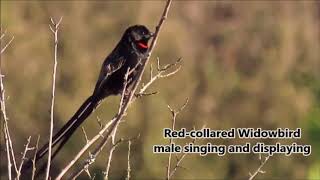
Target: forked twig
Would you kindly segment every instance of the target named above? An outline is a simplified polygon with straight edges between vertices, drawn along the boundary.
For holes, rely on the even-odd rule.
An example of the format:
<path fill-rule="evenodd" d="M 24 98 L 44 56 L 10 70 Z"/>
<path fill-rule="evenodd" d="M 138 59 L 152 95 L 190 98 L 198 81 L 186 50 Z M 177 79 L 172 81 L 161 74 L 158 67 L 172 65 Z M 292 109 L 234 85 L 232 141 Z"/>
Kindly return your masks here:
<path fill-rule="evenodd" d="M 188 103 L 188 98 L 187 98 L 185 103 L 177 110 L 172 109 L 170 106 L 171 105 L 168 105 L 168 109 L 170 110 L 172 117 L 172 128 L 171 126 L 172 131 L 174 131 L 176 122 L 177 115 L 185 108 Z M 167 170 L 166 179 L 169 180 L 176 170 L 175 169 L 173 173 L 172 174 L 171 176 L 171 164 L 172 154 L 170 151 L 168 158 Z M 170 138 L 169 140 L 169 144 L 172 144 L 173 142 L 173 138 Z M 185 158 L 184 157 L 183 155 L 181 159 Z M 177 167 L 173 168 L 176 169 L 177 169 Z"/>
<path fill-rule="evenodd" d="M 58 41 L 58 36 L 59 26 L 62 20 L 62 16 L 59 21 L 56 23 L 53 19 L 53 18 L 50 19 L 52 24 L 53 25 L 49 25 L 50 29 L 52 32 L 54 36 L 54 64 L 52 76 L 52 91 L 51 100 L 50 119 L 50 133 L 49 140 L 48 159 L 47 163 L 46 178 L 44 179 L 48 180 L 49 179 L 49 175 L 51 163 L 52 145 L 53 130 L 54 112 L 55 94 L 55 86 L 56 78 L 57 60 Z"/>
<path fill-rule="evenodd" d="M 25 146 L 25 148 L 22 154 L 20 165 L 18 170 L 16 179 L 20 179 L 21 172 L 24 161 L 26 159 L 26 155 L 27 151 L 35 149 L 33 148 L 29 148 L 29 147 L 31 136 L 29 136 L 27 140 L 27 142 Z"/>
<path fill-rule="evenodd" d="M 184 159 L 188 154 L 189 153 L 184 153 L 179 157 L 177 157 L 177 161 L 175 165 L 172 169 L 170 173 L 169 178 L 171 178 L 175 173 L 178 169 L 179 168 L 183 167 L 181 165 L 181 164 Z M 195 138 L 192 142 L 193 143 L 195 143 L 195 139 L 196 140 Z"/>
<path fill-rule="evenodd" d="M 105 172 L 104 173 L 104 179 L 109 179 L 109 175 L 111 164 L 112 159 L 114 150 L 116 149 L 119 144 L 123 142 L 123 139 L 119 139 L 115 144 L 113 144 L 109 152 L 108 160 Z"/>
<path fill-rule="evenodd" d="M 249 180 L 253 180 L 259 173 L 263 174 L 266 172 L 262 170 L 262 169 L 268 160 L 269 160 L 270 156 L 271 155 L 266 156 L 263 161 L 261 158 L 261 154 L 259 154 L 259 159 L 261 160 L 261 164 L 260 165 L 257 169 L 253 174 L 249 172 Z"/>
<path fill-rule="evenodd" d="M 157 80 L 161 78 L 165 78 L 171 76 L 175 74 L 181 69 L 181 65 L 180 63 L 182 59 L 183 58 L 179 58 L 176 62 L 169 64 L 168 64 L 163 67 L 161 67 L 159 58 L 157 58 L 157 72 L 154 76 L 153 73 L 154 73 L 153 70 L 152 65 L 150 65 L 150 77 L 149 81 L 145 84 L 143 84 L 138 94 L 136 94 L 136 97 L 140 97 L 143 96 L 156 94 L 158 92 L 149 93 L 145 93 L 146 90 Z M 177 68 L 171 72 L 167 73 L 168 70 L 176 66 L 178 66 L 178 68 Z"/>

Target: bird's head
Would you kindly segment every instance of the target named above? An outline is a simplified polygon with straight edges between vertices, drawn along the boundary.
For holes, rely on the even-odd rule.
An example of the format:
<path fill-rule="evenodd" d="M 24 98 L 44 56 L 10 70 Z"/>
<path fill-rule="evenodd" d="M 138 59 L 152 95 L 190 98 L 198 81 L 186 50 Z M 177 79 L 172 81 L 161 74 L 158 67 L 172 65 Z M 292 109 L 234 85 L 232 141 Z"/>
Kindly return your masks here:
<path fill-rule="evenodd" d="M 140 53 L 146 53 L 149 48 L 149 47 L 148 43 L 151 38 L 152 36 L 153 38 L 153 33 L 148 30 L 148 28 L 142 25 L 135 25 L 130 27 L 126 30 L 125 35 L 128 39 L 131 47 L 136 50 Z"/>

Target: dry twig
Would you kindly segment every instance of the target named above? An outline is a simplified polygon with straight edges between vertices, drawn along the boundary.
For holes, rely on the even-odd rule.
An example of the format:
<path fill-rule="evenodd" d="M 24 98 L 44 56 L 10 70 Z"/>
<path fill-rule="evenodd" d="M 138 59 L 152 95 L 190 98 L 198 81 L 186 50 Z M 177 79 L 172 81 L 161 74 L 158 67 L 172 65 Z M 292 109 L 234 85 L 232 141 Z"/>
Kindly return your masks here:
<path fill-rule="evenodd" d="M 157 71 L 156 75 L 153 75 L 154 71 L 153 73 L 152 63 L 150 66 L 150 77 L 149 81 L 145 84 L 142 84 L 142 88 L 140 90 L 138 94 L 136 94 L 136 97 L 140 97 L 145 96 L 156 94 L 158 92 L 146 93 L 144 92 L 157 80 L 161 78 L 164 78 L 169 77 L 175 74 L 181 69 L 181 65 L 180 63 L 182 59 L 183 58 L 179 58 L 176 62 L 169 64 L 168 64 L 163 67 L 161 67 L 159 58 L 157 58 Z M 171 72 L 168 73 L 167 71 L 171 69 L 172 67 L 176 67 L 174 66 L 178 66 L 176 69 Z"/>
<path fill-rule="evenodd" d="M 1 55 L 11 43 L 14 39 L 14 36 L 12 36 L 12 37 L 8 43 L 1 49 Z M 4 35 L 3 34 L 3 36 L 4 36 Z"/>
<path fill-rule="evenodd" d="M 51 17 L 51 21 L 52 25 L 49 25 L 49 27 L 52 32 L 54 36 L 54 64 L 52 78 L 53 76 L 52 83 L 52 92 L 51 101 L 50 120 L 50 131 L 49 142 L 48 159 L 47 163 L 46 178 L 44 179 L 48 180 L 49 179 L 49 175 L 51 163 L 52 146 L 53 128 L 53 124 L 54 118 L 53 120 L 54 115 L 54 111 L 55 95 L 55 86 L 56 76 L 57 62 L 57 58 L 58 40 L 58 36 L 59 26 L 62 20 L 62 16 L 59 21 L 56 23 Z"/>
<path fill-rule="evenodd" d="M 10 45 L 14 38 L 13 36 L 10 41 L 6 44 L 5 44 L 4 48 L 1 48 L 0 57 L 0 86 L 1 94 L 0 98 L 1 110 L 3 118 L 3 126 L 4 126 L 3 130 L 5 141 L 6 147 L 7 161 L 8 179 L 11 180 L 12 178 L 12 174 L 11 169 L 12 163 L 17 173 L 18 171 L 18 170 L 16 162 L 10 134 L 8 124 L 8 118 L 6 113 L 5 94 L 4 84 L 3 79 L 4 75 L 2 73 L 2 67 L 1 69 L 2 61 L 2 55 L 5 51 L 8 46 Z M 3 34 L 1 28 L 1 32 L 0 40 L 5 36 L 6 30 Z M 0 42 L 2 45 L 2 41 L 0 41 Z M 12 162 L 11 161 L 12 158 Z"/>
<path fill-rule="evenodd" d="M 127 163 L 128 161 L 127 171 L 127 175 L 126 180 L 130 180 L 131 174 L 130 176 L 131 171 L 130 160 L 131 144 L 131 140 L 129 140 L 128 143 L 128 158 Z"/>
<path fill-rule="evenodd" d="M 170 110 L 172 117 L 172 132 L 175 128 L 176 120 L 178 114 L 185 108 L 188 103 L 188 99 L 186 99 L 186 102 L 178 109 L 180 110 L 176 110 L 172 109 L 168 104 L 168 109 Z M 174 173 L 179 165 L 178 166 L 176 165 L 174 169 L 175 169 L 171 174 L 171 165 L 172 153 L 170 152 L 168 157 L 168 161 L 167 170 L 166 179 L 169 180 L 171 176 L 173 176 Z M 169 143 L 170 144 L 174 143 L 173 142 L 173 138 L 170 138 Z M 181 159 L 177 162 L 180 164 L 180 162 L 179 161 L 182 161 L 185 155 L 184 155 L 180 158 Z"/>
<path fill-rule="evenodd" d="M 26 159 L 26 155 L 27 151 L 35 149 L 33 148 L 29 148 L 29 145 L 31 137 L 30 135 L 28 139 L 27 140 L 27 144 L 26 142 L 25 148 L 22 154 L 20 165 L 18 170 L 16 179 L 20 179 L 21 172 L 24 161 Z"/>
<path fill-rule="evenodd" d="M 266 156 L 263 161 L 261 158 L 261 154 L 259 154 L 259 158 L 261 163 L 257 170 L 253 173 L 253 174 L 249 172 L 249 180 L 253 180 L 259 173 L 263 174 L 266 172 L 262 170 L 262 169 L 268 160 L 269 160 L 270 156 L 271 155 Z"/>
<path fill-rule="evenodd" d="M 40 138 L 40 134 L 37 139 L 36 146 L 35 147 L 34 154 L 32 162 L 32 177 L 31 175 L 32 180 L 34 180 L 35 176 L 36 168 L 36 163 L 35 165 L 36 161 L 36 154 L 38 150 L 38 146 Z"/>
<path fill-rule="evenodd" d="M 84 127 L 81 127 L 83 133 L 86 141 L 87 144 L 89 140 L 85 130 Z"/>
<path fill-rule="evenodd" d="M 172 169 L 170 173 L 169 178 L 171 178 L 175 173 L 178 169 L 179 168 L 183 168 L 181 165 L 181 164 L 184 159 L 188 154 L 189 153 L 182 153 L 182 155 L 180 157 L 176 156 L 176 163 L 174 167 Z M 193 145 L 196 141 L 196 140 L 195 138 L 192 142 Z M 201 129 L 205 128 L 205 125 L 201 128 Z M 195 130 L 195 126 L 193 129 Z"/>
<path fill-rule="evenodd" d="M 182 168 L 181 164 L 184 159 L 188 154 L 189 153 L 183 153 L 180 157 L 176 156 L 176 163 L 172 169 L 170 173 L 169 178 L 171 178 L 175 173 L 178 169 L 178 168 Z M 192 142 L 194 144 L 196 140 L 195 138 Z"/>
<path fill-rule="evenodd" d="M 106 169 L 104 173 L 104 179 L 109 179 L 109 175 L 111 164 L 112 159 L 114 150 L 115 150 L 118 145 L 123 142 L 123 139 L 119 139 L 115 144 L 113 144 L 109 152 L 108 160 Z"/>

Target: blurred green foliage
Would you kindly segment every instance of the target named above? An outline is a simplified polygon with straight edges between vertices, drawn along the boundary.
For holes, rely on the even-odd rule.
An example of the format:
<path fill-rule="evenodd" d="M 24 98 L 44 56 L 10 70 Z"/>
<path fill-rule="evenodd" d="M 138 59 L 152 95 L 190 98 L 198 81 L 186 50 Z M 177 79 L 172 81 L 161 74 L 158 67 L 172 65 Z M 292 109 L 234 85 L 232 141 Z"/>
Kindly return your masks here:
<path fill-rule="evenodd" d="M 155 64 L 155 58 L 160 57 L 162 64 L 171 62 L 179 57 L 183 57 L 183 68 L 176 76 L 157 82 L 150 91 L 157 90 L 159 94 L 141 99 L 131 106 L 125 122 L 120 127 L 118 137 L 132 137 L 140 133 L 140 138 L 132 144 L 132 175 L 134 179 L 159 179 L 165 177 L 167 155 L 152 154 L 152 145 L 169 143 L 162 138 L 162 128 L 169 127 L 171 122 L 167 104 L 177 107 L 184 102 L 186 97 L 190 98 L 189 105 L 177 120 L 177 128 L 200 128 L 204 125 L 213 129 L 228 129 L 234 127 L 260 127 L 266 129 L 303 127 L 302 139 L 297 142 L 301 144 L 313 144 L 312 156 L 293 155 L 289 157 L 278 155 L 271 157 L 264 169 L 266 173 L 260 178 L 301 179 L 319 179 L 320 147 L 319 138 L 320 126 L 320 3 L 315 1 L 285 1 L 281 2 L 255 1 L 238 2 L 234 1 L 178 1 L 173 3 L 168 19 L 165 24 L 151 62 Z M 116 44 L 126 27 L 133 24 L 144 24 L 153 30 L 157 23 L 165 2 L 155 1 L 1 1 L 1 26 L 7 29 L 7 38 L 14 34 L 15 40 L 2 57 L 6 91 L 8 96 L 7 105 L 10 126 L 16 153 L 21 152 L 26 139 L 29 135 L 33 136 L 34 144 L 37 134 L 41 135 L 40 145 L 48 139 L 51 77 L 53 62 L 53 39 L 48 26 L 50 17 L 59 18 L 63 16 L 59 40 L 59 55 L 55 113 L 55 130 L 62 126 L 92 91 L 103 60 Z M 189 155 L 182 164 L 188 169 L 179 169 L 175 177 L 181 179 L 189 178 L 220 179 L 247 178 L 248 174 L 259 166 L 258 156 L 251 155 L 228 155 L 221 157 L 210 155 L 204 157 Z M 117 111 L 119 96 L 107 99 L 84 124 L 89 137 L 95 134 L 99 128 L 95 119 L 98 115 L 106 123 Z M 60 170 L 85 142 L 82 134 L 79 130 L 73 137 L 71 141 L 55 161 L 54 171 Z M 126 176 L 127 145 L 123 144 L 115 151 L 111 171 L 111 179 L 117 179 Z M 92 170 L 98 177 L 102 176 L 101 171 L 105 169 L 108 153 L 103 152 Z M 217 144 L 227 144 L 244 143 L 237 139 L 232 140 L 213 140 Z M 1 176 L 5 176 L 6 167 L 5 161 L 1 161 Z M 4 142 L 1 138 L 1 159 L 4 159 Z M 272 144 L 277 141 L 267 141 Z"/>

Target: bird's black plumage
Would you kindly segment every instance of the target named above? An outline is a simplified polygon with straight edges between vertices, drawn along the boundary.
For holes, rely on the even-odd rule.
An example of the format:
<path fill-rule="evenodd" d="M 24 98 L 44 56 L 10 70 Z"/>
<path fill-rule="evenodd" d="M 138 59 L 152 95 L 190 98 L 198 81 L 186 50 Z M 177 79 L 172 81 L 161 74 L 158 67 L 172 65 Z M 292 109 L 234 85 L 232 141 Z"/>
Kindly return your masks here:
<path fill-rule="evenodd" d="M 81 124 L 93 111 L 102 100 L 108 96 L 121 94 L 124 86 L 125 76 L 128 70 L 134 70 L 128 77 L 127 84 L 128 88 L 133 83 L 142 67 L 140 63 L 146 56 L 148 52 L 148 42 L 153 35 L 144 25 L 135 25 L 128 28 L 124 33 L 121 39 L 112 52 L 107 56 L 102 65 L 100 73 L 96 84 L 92 94 L 81 106 L 71 118 L 54 136 L 52 140 L 52 148 L 59 144 L 52 156 L 53 159 L 55 156 L 75 131 Z M 36 155 L 36 161 L 37 161 L 47 154 L 49 147 L 49 143 L 47 143 L 41 148 L 40 148 Z M 30 165 L 30 161 L 26 166 L 27 169 Z"/>

